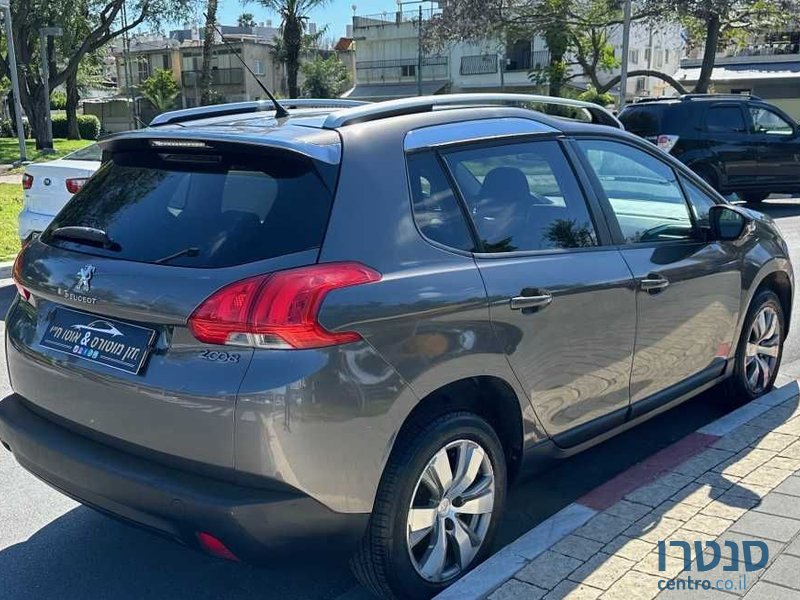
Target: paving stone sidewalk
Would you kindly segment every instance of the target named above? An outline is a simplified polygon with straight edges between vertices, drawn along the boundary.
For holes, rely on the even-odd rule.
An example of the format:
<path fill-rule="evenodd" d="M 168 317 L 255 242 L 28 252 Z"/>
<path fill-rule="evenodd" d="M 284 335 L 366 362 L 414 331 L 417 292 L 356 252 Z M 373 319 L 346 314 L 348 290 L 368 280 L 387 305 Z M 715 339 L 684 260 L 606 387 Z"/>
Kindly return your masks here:
<path fill-rule="evenodd" d="M 800 600 L 800 399 L 795 395 L 778 401 L 737 428 L 721 436 L 706 438 L 707 443 L 698 453 L 660 473 L 656 479 L 622 496 L 527 564 L 487 597 L 491 600 L 613 600 L 690 599 L 707 600 Z M 741 556 L 742 541 L 763 542 L 769 550 L 766 566 L 747 573 L 740 562 L 739 571 L 722 570 L 731 563 L 732 550 Z M 705 543 L 716 541 L 721 549 L 719 563 L 711 570 L 699 573 L 693 545 L 699 540 L 704 545 L 703 564 L 713 564 L 714 553 Z M 686 540 L 692 548 L 692 568 L 685 572 L 682 547 L 668 544 Z M 712 589 L 685 589 L 691 580 L 709 580 Z M 665 564 L 659 569 L 658 541 L 665 541 Z M 713 589 L 720 584 L 734 589 Z M 755 563 L 760 553 L 754 548 Z"/>

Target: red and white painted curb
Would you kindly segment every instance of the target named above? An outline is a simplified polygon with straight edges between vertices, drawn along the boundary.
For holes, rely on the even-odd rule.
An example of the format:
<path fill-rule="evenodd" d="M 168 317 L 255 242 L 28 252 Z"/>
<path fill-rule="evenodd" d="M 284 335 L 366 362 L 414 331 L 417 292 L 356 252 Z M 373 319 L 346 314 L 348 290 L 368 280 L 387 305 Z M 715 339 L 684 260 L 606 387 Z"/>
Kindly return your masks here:
<path fill-rule="evenodd" d="M 461 579 L 438 595 L 434 600 L 481 600 L 511 578 L 529 562 L 583 525 L 590 519 L 635 490 L 645 485 L 703 451 L 722 437 L 774 407 L 800 394 L 797 380 L 792 381 L 710 423 L 626 470 L 553 515 L 496 553 Z M 797 362 L 780 370 L 785 373 L 793 373 L 800 369 Z"/>

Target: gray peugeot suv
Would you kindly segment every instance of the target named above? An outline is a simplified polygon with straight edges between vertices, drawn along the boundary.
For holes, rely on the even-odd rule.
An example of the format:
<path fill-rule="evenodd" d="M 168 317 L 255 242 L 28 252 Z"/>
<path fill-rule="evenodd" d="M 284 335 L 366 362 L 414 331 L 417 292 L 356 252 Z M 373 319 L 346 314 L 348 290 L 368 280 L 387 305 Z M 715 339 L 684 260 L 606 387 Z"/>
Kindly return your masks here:
<path fill-rule="evenodd" d="M 737 402 L 755 398 L 773 386 L 789 324 L 794 281 L 786 245 L 769 217 L 727 203 L 687 168 L 651 144 L 622 131 L 610 113 L 576 103 L 597 125 L 537 111 L 552 98 L 504 95 L 456 95 L 319 109 L 302 105 L 278 118 L 268 104 L 252 103 L 166 113 L 145 129 L 103 141 L 104 164 L 42 234 L 23 249 L 13 269 L 18 292 L 6 320 L 6 353 L 13 394 L 0 402 L 0 439 L 24 467 L 53 487 L 89 506 L 227 559 L 257 560 L 300 551 L 353 551 L 353 569 L 361 582 L 382 597 L 429 598 L 487 557 L 510 483 L 550 460 L 579 452 L 720 382 Z"/>

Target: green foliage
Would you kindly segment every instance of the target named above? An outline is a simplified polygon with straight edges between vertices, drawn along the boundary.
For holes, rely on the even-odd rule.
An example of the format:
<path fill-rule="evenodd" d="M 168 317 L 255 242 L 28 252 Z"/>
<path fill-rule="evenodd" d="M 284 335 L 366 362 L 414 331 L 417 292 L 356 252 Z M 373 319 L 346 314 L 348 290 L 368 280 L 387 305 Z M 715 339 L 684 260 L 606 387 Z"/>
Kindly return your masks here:
<path fill-rule="evenodd" d="M 0 122 L 0 137 L 7 138 L 16 138 L 16 128 L 12 119 L 2 119 Z M 31 134 L 29 122 L 25 119 L 23 121 L 23 129 L 26 138 L 29 138 Z"/>
<path fill-rule="evenodd" d="M 152 75 L 140 83 L 139 89 L 141 93 L 153 106 L 159 112 L 163 112 L 172 108 L 179 93 L 179 86 L 175 81 L 171 71 L 166 69 L 156 69 Z"/>
<path fill-rule="evenodd" d="M 239 27 L 255 27 L 256 23 L 253 13 L 241 13 L 237 19 L 237 23 Z"/>
<path fill-rule="evenodd" d="M 77 115 L 78 126 L 81 138 L 85 140 L 97 140 L 99 136 L 101 127 L 100 120 L 94 115 Z M 52 120 L 53 138 L 66 138 L 68 133 L 66 115 L 53 115 Z"/>
<path fill-rule="evenodd" d="M 312 60 L 301 65 L 300 69 L 305 78 L 302 84 L 302 90 L 305 97 L 322 98 L 333 98 L 339 96 L 348 89 L 350 82 L 350 75 L 346 66 L 334 53 L 327 58 L 318 55 Z"/>
<path fill-rule="evenodd" d="M 59 90 L 55 90 L 51 93 L 50 102 L 50 106 L 51 110 L 65 110 L 67 102 L 67 95 L 65 91 Z"/>
<path fill-rule="evenodd" d="M 597 104 L 604 107 L 615 103 L 615 97 L 609 92 L 599 92 L 594 86 L 589 85 L 587 90 L 578 95 L 578 99 L 583 101 Z"/>

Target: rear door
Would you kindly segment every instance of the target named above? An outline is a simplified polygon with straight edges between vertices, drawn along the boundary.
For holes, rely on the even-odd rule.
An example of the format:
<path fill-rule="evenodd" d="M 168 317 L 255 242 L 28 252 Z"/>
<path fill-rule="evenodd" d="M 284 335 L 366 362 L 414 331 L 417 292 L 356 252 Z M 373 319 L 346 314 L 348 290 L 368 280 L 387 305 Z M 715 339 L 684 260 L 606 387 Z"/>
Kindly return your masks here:
<path fill-rule="evenodd" d="M 576 142 L 602 196 L 620 250 L 636 281 L 638 321 L 631 387 L 631 398 L 634 414 L 647 410 L 720 375 L 732 347 L 741 294 L 740 258 L 735 244 L 724 242 L 707 242 L 701 228 L 707 221 L 708 209 L 715 201 L 685 177 L 681 183 L 674 170 L 655 153 L 621 140 L 599 139 L 581 139 Z"/>
<path fill-rule="evenodd" d="M 636 324 L 635 296 L 630 271 L 616 248 L 603 245 L 607 233 L 602 220 L 596 219 L 558 139 L 468 145 L 445 153 L 444 157 L 471 215 L 480 245 L 475 257 L 489 296 L 491 319 L 513 369 L 527 391 L 542 424 L 559 444 L 572 445 L 592 436 L 597 430 L 585 426 L 596 419 L 605 428 L 623 422 L 629 401 L 628 389 Z"/>
<path fill-rule="evenodd" d="M 251 276 L 315 262 L 327 222 L 337 169 L 288 152 L 232 147 L 199 151 L 166 148 L 156 151 L 146 146 L 119 149 L 63 210 L 48 229 L 21 254 L 15 277 L 31 294 L 29 301 L 17 299 L 7 320 L 7 351 L 12 387 L 36 407 L 107 439 L 202 463 L 229 467 L 233 465 L 234 401 L 253 352 L 249 347 L 226 347 L 198 342 L 187 326 L 187 320 L 200 303 L 224 285 Z"/>
<path fill-rule="evenodd" d="M 741 102 L 721 103 L 714 102 L 706 109 L 704 126 L 708 147 L 717 158 L 721 177 L 721 189 L 731 192 L 750 187 L 760 177 L 758 160 L 759 152 L 759 143 L 749 133 L 745 111 Z"/>
<path fill-rule="evenodd" d="M 796 126 L 787 116 L 767 105 L 754 103 L 748 105 L 751 127 L 751 136 L 759 148 L 759 179 L 766 189 L 774 188 L 778 192 L 800 189 L 800 136 Z"/>

